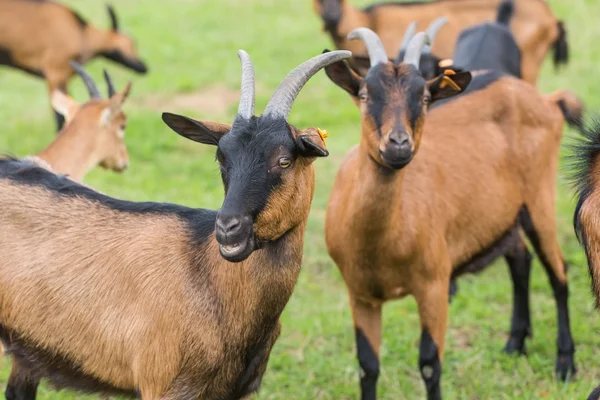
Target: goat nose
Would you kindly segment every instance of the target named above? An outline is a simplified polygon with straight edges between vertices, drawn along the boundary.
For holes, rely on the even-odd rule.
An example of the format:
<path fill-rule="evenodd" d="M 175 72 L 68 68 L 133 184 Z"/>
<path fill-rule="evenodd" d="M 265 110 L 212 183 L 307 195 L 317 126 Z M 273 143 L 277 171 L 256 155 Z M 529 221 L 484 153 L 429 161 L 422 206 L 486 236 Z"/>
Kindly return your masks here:
<path fill-rule="evenodd" d="M 240 219 L 235 217 L 219 217 L 216 222 L 217 228 L 223 233 L 228 235 L 237 233 L 241 228 L 242 224 Z"/>
<path fill-rule="evenodd" d="M 410 144 L 409 138 L 407 134 L 403 134 L 393 133 L 389 136 L 390 143 L 391 142 L 399 147 L 408 147 Z"/>

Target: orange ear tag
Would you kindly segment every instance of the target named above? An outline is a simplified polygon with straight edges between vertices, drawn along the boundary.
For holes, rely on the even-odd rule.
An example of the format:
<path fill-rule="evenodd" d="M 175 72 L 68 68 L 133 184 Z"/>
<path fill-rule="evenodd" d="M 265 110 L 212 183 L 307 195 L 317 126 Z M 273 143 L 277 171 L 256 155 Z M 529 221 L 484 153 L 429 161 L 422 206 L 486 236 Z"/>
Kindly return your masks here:
<path fill-rule="evenodd" d="M 456 75 L 456 72 L 454 70 L 450 69 L 446 69 L 444 72 L 445 75 Z"/>
<path fill-rule="evenodd" d="M 445 88 L 446 86 L 450 86 L 454 89 L 458 91 L 462 91 L 462 88 L 455 83 L 452 79 L 446 76 L 444 76 L 442 81 L 440 84 L 440 88 Z"/>
<path fill-rule="evenodd" d="M 317 131 L 320 136 L 322 139 L 325 144 L 325 139 L 329 136 L 327 130 L 323 130 L 319 128 L 317 128 Z"/>

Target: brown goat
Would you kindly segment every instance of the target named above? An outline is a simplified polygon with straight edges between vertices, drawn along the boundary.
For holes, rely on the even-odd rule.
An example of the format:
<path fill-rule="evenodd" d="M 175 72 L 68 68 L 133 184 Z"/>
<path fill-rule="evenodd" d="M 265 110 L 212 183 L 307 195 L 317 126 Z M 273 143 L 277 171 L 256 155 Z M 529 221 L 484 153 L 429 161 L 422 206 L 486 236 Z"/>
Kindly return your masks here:
<path fill-rule="evenodd" d="M 109 394 L 139 395 L 143 400 L 206 399 L 240 399 L 259 389 L 271 349 L 280 331 L 279 317 L 289 299 L 300 271 L 305 229 L 315 186 L 313 160 L 328 155 L 321 132 L 313 128 L 299 130 L 286 122 L 294 101 L 306 81 L 324 66 L 351 56 L 347 51 L 324 54 L 307 61 L 290 73 L 272 96 L 262 116 L 254 117 L 254 70 L 247 53 L 240 51 L 243 72 L 240 107 L 232 126 L 165 113 L 162 119 L 182 137 L 215 146 L 225 190 L 224 206 L 217 211 L 150 202 L 136 203 L 110 198 L 25 161 L 10 159 L 0 160 L 0 238 L 0 336 L 14 362 L 6 393 L 8 399 L 33 399 L 40 379 L 47 378 L 53 385 Z"/>
<path fill-rule="evenodd" d="M 140 73 L 147 73 L 147 67 L 140 59 L 133 40 L 119 30 L 119 25 L 114 8 L 107 6 L 112 25 L 108 30 L 98 28 L 88 23 L 74 11 L 58 3 L 44 0 L 0 0 L 0 65 L 6 65 L 45 79 L 51 97 L 56 89 L 68 94 L 67 84 L 75 72 L 69 62 L 74 61 L 83 64 L 98 56 L 102 56 Z M 62 128 L 64 121 L 60 114 L 56 114 L 58 129 Z"/>
<path fill-rule="evenodd" d="M 479 269 L 509 249 L 518 249 L 519 227 L 523 227 L 548 273 L 557 303 L 558 315 L 558 347 L 557 372 L 563 380 L 575 371 L 567 302 L 568 289 L 565 265 L 557 242 L 554 212 L 558 155 L 564 120 L 558 105 L 541 96 L 533 86 L 521 80 L 493 72 L 451 72 L 426 82 L 418 72 L 420 53 L 428 38 L 422 33 L 415 36 L 409 45 L 403 62 L 399 64 L 389 62 L 383 45 L 375 33 L 360 27 L 349 38 L 361 38 L 368 48 L 372 66 L 364 80 L 342 62 L 326 67 L 327 74 L 336 84 L 348 92 L 361 111 L 362 121 L 360 144 L 349 152 L 340 167 L 328 205 L 326 219 L 326 239 L 329 253 L 340 269 L 348 289 L 355 327 L 363 399 L 375 399 L 381 337 L 381 308 L 386 301 L 413 295 L 417 301 L 422 330 L 419 365 L 429 399 L 441 399 L 440 381 L 448 310 L 448 286 L 452 277 Z M 528 306 L 525 302 L 514 314 L 510 340 L 516 335 L 523 338 L 529 333 Z M 516 294 L 528 291 L 528 269 L 511 263 Z"/>
<path fill-rule="evenodd" d="M 82 181 L 85 175 L 97 165 L 118 172 L 124 171 L 128 165 L 129 158 L 124 139 L 125 130 L 127 119 L 121 108 L 131 90 L 130 82 L 122 92 L 117 93 L 110 77 L 106 70 L 104 73 L 108 88 L 109 98 L 105 100 L 101 97 L 97 87 L 92 79 L 81 66 L 75 63 L 74 67 L 83 79 L 90 94 L 91 100 L 82 105 L 77 103 L 67 95 L 58 90 L 53 91 L 52 103 L 55 110 L 65 117 L 66 123 L 56 139 L 45 149 L 36 156 L 48 164 L 54 172 L 65 175 L 76 181 Z"/>
<path fill-rule="evenodd" d="M 600 120 L 597 116 L 590 124 L 581 130 L 583 137 L 570 146 L 573 153 L 571 157 L 573 180 L 578 196 L 578 200 L 574 216 L 574 226 L 577 236 L 585 251 L 588 264 L 588 268 L 591 279 L 591 285 L 595 300 L 596 308 L 600 310 L 600 225 L 598 215 L 600 204 Z M 600 385 L 589 395 L 588 400 L 600 400 Z"/>
<path fill-rule="evenodd" d="M 457 38 L 462 30 L 474 24 L 494 20 L 500 0 L 442 0 L 427 2 L 396 2 L 377 4 L 361 9 L 353 7 L 348 0 L 313 0 L 315 10 L 324 21 L 324 30 L 328 32 L 337 48 L 351 50 L 354 56 L 366 55 L 365 47 L 346 38 L 349 32 L 359 27 L 366 27 L 375 31 L 380 37 L 385 46 L 389 58 L 396 59 L 405 30 L 413 21 L 417 21 L 422 29 L 438 17 L 448 17 L 448 23 L 439 39 L 434 42 L 433 49 L 435 55 L 442 58 L 452 58 Z M 522 67 L 523 79 L 533 84 L 536 83 L 543 61 L 551 46 L 555 49 L 554 61 L 556 66 L 567 61 L 568 53 L 565 30 L 562 22 L 556 20 L 546 2 L 542 0 L 515 0 L 516 12 L 511 27 L 522 53 Z"/>

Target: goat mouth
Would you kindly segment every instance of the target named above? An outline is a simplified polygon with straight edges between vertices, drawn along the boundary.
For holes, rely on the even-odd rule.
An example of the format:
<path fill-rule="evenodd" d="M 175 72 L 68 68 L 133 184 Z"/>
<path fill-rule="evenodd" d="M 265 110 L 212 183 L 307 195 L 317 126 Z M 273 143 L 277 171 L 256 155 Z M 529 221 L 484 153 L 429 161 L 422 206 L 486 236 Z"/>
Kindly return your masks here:
<path fill-rule="evenodd" d="M 382 160 L 385 165 L 392 169 L 397 170 L 401 169 L 408 165 L 411 161 L 413 157 L 413 153 L 407 157 L 399 159 L 389 159 L 382 153 L 380 153 L 381 160 Z"/>
<path fill-rule="evenodd" d="M 251 237 L 246 240 L 238 243 L 232 244 L 219 244 L 219 249 L 221 256 L 225 259 L 230 262 L 239 262 L 243 261 L 249 257 L 254 250 L 254 241 L 252 237 Z"/>

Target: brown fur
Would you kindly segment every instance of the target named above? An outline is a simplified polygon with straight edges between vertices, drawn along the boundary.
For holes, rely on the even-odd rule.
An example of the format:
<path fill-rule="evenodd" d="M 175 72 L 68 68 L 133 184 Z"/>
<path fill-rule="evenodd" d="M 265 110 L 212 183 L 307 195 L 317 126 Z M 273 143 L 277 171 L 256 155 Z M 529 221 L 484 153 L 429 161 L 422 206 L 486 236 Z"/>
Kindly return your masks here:
<path fill-rule="evenodd" d="M 541 247 L 560 283 L 566 283 L 565 268 L 557 240 L 555 217 L 555 195 L 559 148 L 564 120 L 557 104 L 544 99 L 529 83 L 505 76 L 483 90 L 475 91 L 432 111 L 417 123 L 413 132 L 405 125 L 417 152 L 412 161 L 400 171 L 390 171 L 381 158 L 379 149 L 389 129 L 384 121 L 380 139 L 365 103 L 361 102 L 362 128 L 360 144 L 350 151 L 340 167 L 328 205 L 326 220 L 326 239 L 329 253 L 341 271 L 348 289 L 356 328 L 362 330 L 376 354 L 381 340 L 381 306 L 386 301 L 413 295 L 417 301 L 422 328 L 429 332 L 438 348 L 440 361 L 443 357 L 448 308 L 448 287 L 453 271 L 469 261 L 514 228 L 521 207 L 527 207 L 540 238 Z M 388 92 L 386 106 L 392 108 L 404 100 L 402 87 L 395 93 Z M 388 64 L 384 66 L 384 73 L 401 76 L 405 67 Z"/>
<path fill-rule="evenodd" d="M 79 365 L 83 373 L 120 391 L 139 391 L 143 400 L 194 398 L 212 399 L 240 398 L 257 389 L 271 349 L 279 333 L 279 316 L 291 294 L 300 270 L 305 227 L 314 188 L 314 171 L 311 160 L 300 160 L 256 219 L 255 231 L 266 244 L 241 263 L 232 264 L 221 258 L 213 232 L 203 244 L 193 241 L 185 224 L 174 216 L 130 213 L 115 210 L 82 197 L 61 197 L 41 187 L 0 181 L 0 224 L 4 230 L 0 244 L 3 260 L 0 270 L 0 326 L 17 334 L 20 342 L 32 344 L 41 351 L 50 351 Z M 291 214 L 286 206 L 295 208 Z"/>
<path fill-rule="evenodd" d="M 129 93 L 130 85 L 123 92 L 115 94 L 112 99 L 105 100 L 101 99 L 92 100 L 80 106 L 71 99 L 60 93 L 55 93 L 54 103 L 63 102 L 62 107 L 67 110 L 66 118 L 68 122 L 59 135 L 48 147 L 38 154 L 39 158 L 48 163 L 55 172 L 65 175 L 76 181 L 82 181 L 85 175 L 98 164 L 105 168 L 120 172 L 127 168 L 129 157 L 124 140 L 124 130 L 127 120 L 121 108 Z"/>
<path fill-rule="evenodd" d="M 463 29 L 482 22 L 495 20 L 500 0 L 462 0 L 458 1 L 448 0 L 406 5 L 398 4 L 376 6 L 368 12 L 353 7 L 348 0 L 343 0 L 342 15 L 336 31 L 331 33 L 336 48 L 350 50 L 355 55 L 366 55 L 366 50 L 361 42 L 346 39 L 349 32 L 359 27 L 366 27 L 375 31 L 381 39 L 391 59 L 396 59 L 406 26 L 414 21 L 418 21 L 418 30 L 423 30 L 435 19 L 442 16 L 448 17 L 449 21 L 433 43 L 433 53 L 442 58 L 452 58 L 457 38 Z M 542 63 L 548 51 L 559 36 L 558 22 L 544 0 L 515 0 L 515 14 L 512 20 L 511 29 L 522 52 L 522 69 L 523 79 L 533 84 L 536 83 Z M 316 12 L 321 15 L 321 5 L 319 0 L 313 0 Z"/>
<path fill-rule="evenodd" d="M 100 29 L 90 24 L 83 25 L 76 14 L 67 7 L 51 1 L 9 0 L 0 0 L 0 54 L 2 49 L 9 50 L 12 66 L 43 76 L 47 82 L 49 94 L 58 89 L 66 93 L 68 81 L 75 75 L 69 61 L 76 61 L 82 64 L 102 53 L 117 49 L 133 58 L 138 57 L 133 41 L 126 36 L 110 29 Z"/>

